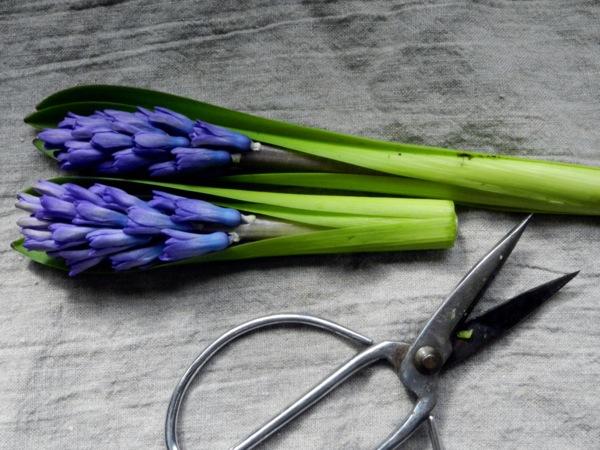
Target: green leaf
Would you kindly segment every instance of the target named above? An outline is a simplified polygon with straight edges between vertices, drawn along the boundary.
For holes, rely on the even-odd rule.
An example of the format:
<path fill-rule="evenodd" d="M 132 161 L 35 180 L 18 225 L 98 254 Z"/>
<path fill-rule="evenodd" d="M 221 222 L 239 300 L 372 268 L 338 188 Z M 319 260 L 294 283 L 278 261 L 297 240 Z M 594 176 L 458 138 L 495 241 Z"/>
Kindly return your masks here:
<path fill-rule="evenodd" d="M 52 106 L 37 111 L 27 116 L 24 120 L 27 124 L 37 129 L 52 128 L 57 127 L 58 123 L 64 119 L 69 112 L 81 115 L 89 115 L 99 110 L 112 109 L 127 111 L 134 111 L 136 105 L 132 105 L 116 102 L 78 102 L 74 103 L 65 103 Z"/>
<path fill-rule="evenodd" d="M 35 138 L 33 142 L 35 148 L 51 158 L 56 159 L 55 152 L 56 154 L 57 150 L 49 150 L 45 148 L 45 146 L 44 142 L 39 139 Z"/>
<path fill-rule="evenodd" d="M 23 245 L 24 239 L 22 238 L 11 243 L 11 248 L 38 263 L 55 268 L 65 270 L 69 269 L 66 265 L 62 259 L 59 259 L 48 256 L 45 252 L 35 251 L 30 251 L 24 248 Z"/>

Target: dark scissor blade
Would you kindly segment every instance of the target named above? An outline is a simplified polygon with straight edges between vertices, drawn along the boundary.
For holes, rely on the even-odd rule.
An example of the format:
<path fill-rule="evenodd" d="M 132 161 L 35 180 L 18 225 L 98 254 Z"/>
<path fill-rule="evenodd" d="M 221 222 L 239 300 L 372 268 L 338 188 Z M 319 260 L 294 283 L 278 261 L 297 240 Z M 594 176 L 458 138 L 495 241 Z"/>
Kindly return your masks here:
<path fill-rule="evenodd" d="M 511 299 L 487 311 L 478 317 L 467 321 L 458 329 L 458 334 L 451 339 L 453 352 L 446 364 L 450 364 L 464 360 L 498 337 L 502 335 L 527 317 L 575 277 L 580 272 L 575 272 L 563 276 L 534 288 Z"/>

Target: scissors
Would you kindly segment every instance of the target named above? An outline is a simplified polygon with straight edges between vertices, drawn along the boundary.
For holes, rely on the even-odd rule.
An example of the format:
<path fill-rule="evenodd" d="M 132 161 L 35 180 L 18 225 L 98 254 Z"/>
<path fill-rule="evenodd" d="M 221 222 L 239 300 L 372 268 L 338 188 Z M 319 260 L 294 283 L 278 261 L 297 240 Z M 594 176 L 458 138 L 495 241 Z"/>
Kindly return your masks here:
<path fill-rule="evenodd" d="M 254 447 L 300 415 L 351 376 L 376 362 L 383 360 L 389 363 L 405 387 L 415 398 L 414 408 L 402 424 L 378 446 L 378 450 L 391 450 L 399 448 L 422 424 L 426 423 L 434 450 L 442 450 L 442 444 L 439 438 L 432 412 L 438 399 L 438 377 L 441 369 L 450 366 L 467 358 L 520 322 L 576 276 L 578 272 L 570 273 L 538 286 L 484 312 L 476 318 L 468 319 L 469 315 L 514 248 L 530 220 L 530 215 L 506 235 L 468 272 L 430 318 L 412 343 L 393 341 L 374 342 L 369 338 L 325 319 L 301 314 L 276 314 L 249 321 L 224 334 L 206 348 L 196 359 L 184 374 L 175 389 L 168 407 L 165 431 L 166 443 L 168 450 L 181 450 L 177 435 L 177 423 L 180 406 L 191 383 L 208 360 L 227 344 L 249 332 L 269 326 L 285 324 L 302 324 L 317 327 L 344 337 L 366 347 L 362 351 L 342 365 L 296 401 L 255 431 L 242 442 L 232 447 L 233 450 L 246 450 Z"/>

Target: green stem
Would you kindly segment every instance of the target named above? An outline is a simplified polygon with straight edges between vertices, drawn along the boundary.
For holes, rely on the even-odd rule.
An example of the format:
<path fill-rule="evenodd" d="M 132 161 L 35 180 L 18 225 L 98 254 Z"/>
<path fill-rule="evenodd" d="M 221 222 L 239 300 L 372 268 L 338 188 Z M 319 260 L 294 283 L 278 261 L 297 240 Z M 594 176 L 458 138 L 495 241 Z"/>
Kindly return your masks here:
<path fill-rule="evenodd" d="M 376 174 L 377 172 L 366 169 L 353 165 L 325 158 L 268 145 L 261 144 L 259 150 L 247 152 L 239 156 L 239 161 L 232 167 L 232 171 L 240 171 L 244 173 L 291 172 L 345 173 L 348 174 Z"/>

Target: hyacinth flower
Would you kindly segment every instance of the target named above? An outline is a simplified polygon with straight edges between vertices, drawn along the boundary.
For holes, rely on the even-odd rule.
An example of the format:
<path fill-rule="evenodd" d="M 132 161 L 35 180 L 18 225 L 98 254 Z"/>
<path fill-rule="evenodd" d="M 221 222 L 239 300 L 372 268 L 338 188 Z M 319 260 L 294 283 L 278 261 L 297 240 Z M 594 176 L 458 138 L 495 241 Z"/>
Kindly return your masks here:
<path fill-rule="evenodd" d="M 152 182 L 67 177 L 49 181 L 40 181 L 31 189 L 20 194 L 16 206 L 29 214 L 18 221 L 23 237 L 13 243 L 13 248 L 35 261 L 54 267 L 68 269 L 71 276 L 89 270 L 104 272 L 146 269 L 170 265 L 288 255 L 430 249 L 448 248 L 453 245 L 456 232 L 456 218 L 452 201 L 408 199 L 291 194 L 204 187 Z M 128 190 L 113 185 L 118 182 Z M 212 200 L 199 199 L 200 195 Z"/>
<path fill-rule="evenodd" d="M 165 108 L 157 107 L 153 111 L 140 107 L 134 112 L 111 110 L 97 111 L 87 116 L 71 113 L 54 128 L 45 129 L 38 136 L 47 150 L 53 150 L 61 168 L 67 170 L 84 169 L 97 174 L 122 174 L 145 171 L 152 176 L 170 175 L 190 170 L 200 170 L 229 165 L 241 154 L 259 148 L 247 136 L 199 120 L 195 122 L 183 115 Z"/>
<path fill-rule="evenodd" d="M 312 167 L 302 170 L 302 164 L 291 170 L 299 173 L 289 178 L 287 173 L 244 175 L 244 179 L 228 178 L 227 183 L 245 183 L 291 185 L 309 189 L 326 187 L 337 190 L 348 190 L 404 196 L 448 199 L 473 206 L 497 209 L 554 213 L 600 215 L 600 168 L 490 154 L 380 141 L 325 131 L 262 118 L 167 93 L 130 87 L 101 85 L 97 86 L 80 86 L 58 92 L 43 100 L 37 107 L 37 111 L 26 118 L 26 122 L 38 129 L 56 127 L 69 113 L 90 114 L 97 110 L 113 109 L 135 111 L 136 106 L 151 108 L 158 105 L 189 117 L 198 118 L 243 134 L 253 141 L 279 149 L 283 160 L 300 155 L 307 158 L 314 158 Z M 331 163 L 342 164 L 337 168 L 329 169 Z M 259 151 L 243 153 L 249 155 L 263 153 Z"/>
<path fill-rule="evenodd" d="M 80 170 L 97 175 L 123 176 L 132 174 L 159 177 L 203 173 L 214 169 L 251 168 L 262 170 L 268 169 L 321 170 L 338 170 L 345 165 L 335 163 L 319 162 L 313 157 L 289 153 L 277 148 L 262 145 L 252 141 L 244 134 L 199 120 L 194 121 L 183 115 L 163 107 L 158 106 L 151 110 L 138 106 L 134 112 L 107 109 L 87 115 L 79 115 L 71 112 L 54 128 L 47 128 L 38 134 L 38 143 L 58 160 L 61 170 Z"/>

